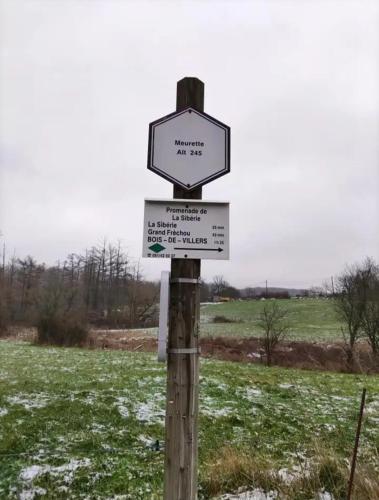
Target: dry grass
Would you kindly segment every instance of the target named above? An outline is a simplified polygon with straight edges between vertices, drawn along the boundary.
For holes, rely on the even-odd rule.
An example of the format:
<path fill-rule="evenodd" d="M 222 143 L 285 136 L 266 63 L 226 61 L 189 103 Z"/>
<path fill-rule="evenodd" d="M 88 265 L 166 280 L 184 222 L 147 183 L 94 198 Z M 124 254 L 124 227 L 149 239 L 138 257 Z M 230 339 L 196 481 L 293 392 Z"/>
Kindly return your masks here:
<path fill-rule="evenodd" d="M 357 468 L 356 475 L 354 485 L 354 492 L 353 498 L 357 500 L 375 500 L 379 499 L 379 473 L 369 464 L 362 464 Z"/>
<path fill-rule="evenodd" d="M 234 492 L 238 490 L 260 488 L 266 491 L 277 491 L 279 499 L 294 500 L 308 500 L 316 497 L 319 492 L 326 491 L 332 494 L 335 500 L 346 500 L 350 467 L 348 462 L 337 458 L 330 452 L 319 449 L 320 454 L 312 458 L 310 464 L 303 463 L 292 471 L 288 471 L 287 478 L 277 470 L 273 470 L 273 463 L 254 456 L 253 452 L 226 446 L 210 461 L 206 464 L 204 476 L 202 480 L 205 495 L 209 498 L 228 492 Z M 379 500 L 379 475 L 372 464 L 362 464 L 357 468 L 355 476 L 353 495 L 354 500 Z"/>
<path fill-rule="evenodd" d="M 205 473 L 202 481 L 205 493 L 211 497 L 223 493 L 236 491 L 240 486 L 254 487 L 259 486 L 265 489 L 269 489 L 276 484 L 268 466 L 262 460 L 256 461 L 254 457 L 245 450 L 241 450 L 230 446 L 226 446 L 219 450 L 214 460 L 212 460 L 205 465 Z"/>

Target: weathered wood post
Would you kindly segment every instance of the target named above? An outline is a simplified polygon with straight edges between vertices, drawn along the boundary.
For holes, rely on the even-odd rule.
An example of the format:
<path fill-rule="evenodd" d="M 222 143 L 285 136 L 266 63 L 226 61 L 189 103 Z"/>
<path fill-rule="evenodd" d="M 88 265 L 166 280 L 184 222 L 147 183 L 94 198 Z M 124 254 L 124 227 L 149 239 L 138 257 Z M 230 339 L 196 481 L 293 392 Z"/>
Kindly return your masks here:
<path fill-rule="evenodd" d="M 164 500 L 197 500 L 198 430 L 200 279 L 201 259 L 218 259 L 227 260 L 229 256 L 229 202 L 202 201 L 202 185 L 230 172 L 230 127 L 204 112 L 204 85 L 198 78 L 184 78 L 177 83 L 177 110 L 149 124 L 148 168 L 174 184 L 173 200 L 145 199 L 143 256 L 156 259 L 171 258 L 171 265 L 168 338 L 167 343 L 167 377 Z M 165 360 L 167 302 L 162 300 L 166 312 L 161 316 L 162 326 L 159 336 L 159 360 Z M 165 287 L 162 297 L 168 296 Z"/>
<path fill-rule="evenodd" d="M 171 259 L 170 305 L 167 372 L 167 391 L 165 459 L 164 500 L 195 500 L 197 496 L 198 429 L 199 359 L 199 333 L 200 296 L 199 287 L 201 259 Z M 198 78 L 184 78 L 177 83 L 177 111 L 190 107 L 202 112 L 204 105 L 204 84 Z M 189 199 L 202 199 L 202 186 L 188 191 L 174 184 L 173 193 L 174 198 Z"/>
<path fill-rule="evenodd" d="M 354 477 L 356 465 L 360 435 L 364 409 L 365 404 L 366 392 L 366 388 L 363 388 L 362 392 L 360 409 L 357 426 L 355 439 L 355 443 L 353 453 L 349 480 L 348 487 L 347 500 L 350 500 L 352 497 Z"/>

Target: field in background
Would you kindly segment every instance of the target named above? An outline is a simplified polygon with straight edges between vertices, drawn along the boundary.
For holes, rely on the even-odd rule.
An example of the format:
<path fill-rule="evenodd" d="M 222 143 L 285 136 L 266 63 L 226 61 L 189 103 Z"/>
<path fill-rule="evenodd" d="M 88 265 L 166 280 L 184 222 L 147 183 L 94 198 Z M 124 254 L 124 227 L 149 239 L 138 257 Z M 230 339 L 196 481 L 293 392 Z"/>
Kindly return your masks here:
<path fill-rule="evenodd" d="M 160 499 L 162 494 L 163 452 L 153 445 L 158 439 L 161 444 L 164 438 L 165 387 L 165 365 L 155 362 L 155 355 L 122 351 L 87 350 L 39 347 L 20 342 L 1 341 L 0 346 L 0 498 L 55 498 L 118 498 L 140 500 Z M 342 465 L 351 455 L 361 388 L 367 386 L 368 397 L 359 458 L 360 467 L 379 467 L 379 377 L 308 372 L 202 359 L 201 364 L 200 419 L 200 498 L 204 499 L 239 487 L 278 489 L 293 481 L 291 488 L 296 492 L 296 479 L 309 476 L 320 456 L 333 455 Z M 331 460 L 321 479 L 330 488 L 341 479 Z M 311 498 L 299 492 L 293 498 Z M 236 308 L 233 304 L 214 308 Z M 253 463 L 261 472 L 255 476 Z"/>
<path fill-rule="evenodd" d="M 288 337 L 289 340 L 322 341 L 341 340 L 341 326 L 334 311 L 332 300 L 328 299 L 307 299 L 283 299 L 277 301 L 281 306 L 289 311 L 288 321 L 291 327 L 291 333 Z M 267 302 L 262 300 L 250 300 L 248 301 L 233 301 L 226 303 L 205 305 L 201 307 L 201 336 L 207 336 L 259 336 L 263 334 L 256 324 L 259 314 Z M 223 316 L 228 319 L 237 322 L 233 323 L 213 323 L 214 316 Z"/>

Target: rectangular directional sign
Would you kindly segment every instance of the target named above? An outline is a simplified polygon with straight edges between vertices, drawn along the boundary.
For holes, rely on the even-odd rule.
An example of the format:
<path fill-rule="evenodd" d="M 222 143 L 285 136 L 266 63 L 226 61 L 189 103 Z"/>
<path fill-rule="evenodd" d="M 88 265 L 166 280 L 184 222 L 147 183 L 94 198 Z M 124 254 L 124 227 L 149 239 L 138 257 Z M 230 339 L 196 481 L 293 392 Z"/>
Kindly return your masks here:
<path fill-rule="evenodd" d="M 214 202 L 199 200 L 167 199 L 145 199 L 143 250 L 143 257 L 160 258 L 188 258 L 229 260 L 229 202 Z"/>

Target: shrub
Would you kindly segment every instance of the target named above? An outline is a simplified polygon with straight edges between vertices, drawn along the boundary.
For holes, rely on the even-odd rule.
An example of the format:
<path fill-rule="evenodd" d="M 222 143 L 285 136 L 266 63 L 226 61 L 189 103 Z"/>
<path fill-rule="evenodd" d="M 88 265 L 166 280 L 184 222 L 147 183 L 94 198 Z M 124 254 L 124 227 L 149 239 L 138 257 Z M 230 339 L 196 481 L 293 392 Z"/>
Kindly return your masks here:
<path fill-rule="evenodd" d="M 222 315 L 217 315 L 212 319 L 213 323 L 241 323 L 242 321 L 238 319 L 228 318 Z"/>
<path fill-rule="evenodd" d="M 50 344 L 60 346 L 82 346 L 87 343 L 89 331 L 85 321 L 79 316 L 41 315 L 37 322 L 37 344 Z"/>
<path fill-rule="evenodd" d="M 287 322 L 288 312 L 287 310 L 282 308 L 281 308 L 276 301 L 265 304 L 265 305 L 259 316 L 257 324 L 263 331 L 263 336 L 261 340 L 262 346 L 265 352 L 266 358 L 266 363 L 269 367 L 271 365 L 274 352 L 277 346 L 285 337 L 289 331 L 289 326 Z"/>

